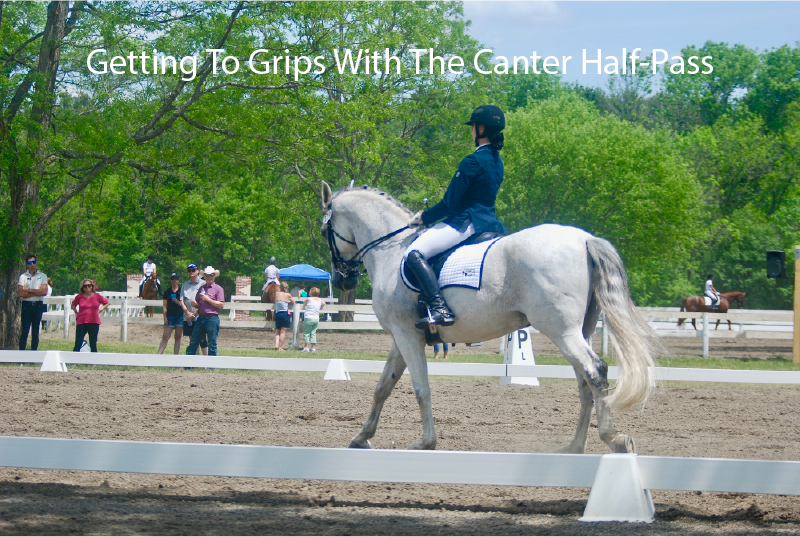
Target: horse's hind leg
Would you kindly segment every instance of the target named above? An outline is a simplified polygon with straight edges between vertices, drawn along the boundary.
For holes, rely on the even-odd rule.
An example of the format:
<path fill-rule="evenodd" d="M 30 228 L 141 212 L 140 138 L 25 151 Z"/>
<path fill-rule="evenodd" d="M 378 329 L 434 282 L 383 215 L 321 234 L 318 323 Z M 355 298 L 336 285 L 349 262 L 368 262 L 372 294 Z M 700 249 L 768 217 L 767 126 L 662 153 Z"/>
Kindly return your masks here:
<path fill-rule="evenodd" d="M 404 372 L 406 365 L 396 345 L 397 344 L 393 344 L 383 371 L 374 392 L 373 406 L 367 419 L 364 423 L 361 430 L 351 441 L 349 448 L 370 448 L 369 440 L 375 435 L 376 430 L 383 405 Z"/>
<path fill-rule="evenodd" d="M 608 368 L 607 364 L 597 356 L 585 340 L 577 335 L 551 338 L 587 384 L 589 388 L 596 407 L 599 436 L 609 447 L 612 451 L 622 453 L 635 451 L 632 438 L 617 431 L 613 424 L 608 407 L 604 400 L 608 390 L 607 374 Z M 579 435 L 580 431 L 576 431 L 576 438 L 572 441 L 580 440 Z M 582 402 L 581 418 L 583 418 L 584 407 Z M 578 426 L 582 425 L 580 420 Z M 583 400 L 583 392 L 581 394 Z"/>
<path fill-rule="evenodd" d="M 579 418 L 574 437 L 570 444 L 557 450 L 558 453 L 568 453 L 583 454 L 585 450 L 591 418 L 593 403 L 592 391 L 588 383 L 576 368 L 576 375 L 578 379 L 578 384 L 581 407 Z"/>

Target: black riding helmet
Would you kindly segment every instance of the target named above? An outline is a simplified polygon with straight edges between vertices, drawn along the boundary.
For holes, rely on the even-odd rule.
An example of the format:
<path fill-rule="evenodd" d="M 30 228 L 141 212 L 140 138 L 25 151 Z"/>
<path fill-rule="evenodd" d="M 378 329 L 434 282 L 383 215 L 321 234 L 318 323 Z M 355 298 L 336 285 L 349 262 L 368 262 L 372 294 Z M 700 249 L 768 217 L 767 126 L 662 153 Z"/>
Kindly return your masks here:
<path fill-rule="evenodd" d="M 482 124 L 487 128 L 496 132 L 505 129 L 505 119 L 503 111 L 498 107 L 494 105 L 482 105 L 473 111 L 469 120 L 465 125 L 469 125 Z"/>

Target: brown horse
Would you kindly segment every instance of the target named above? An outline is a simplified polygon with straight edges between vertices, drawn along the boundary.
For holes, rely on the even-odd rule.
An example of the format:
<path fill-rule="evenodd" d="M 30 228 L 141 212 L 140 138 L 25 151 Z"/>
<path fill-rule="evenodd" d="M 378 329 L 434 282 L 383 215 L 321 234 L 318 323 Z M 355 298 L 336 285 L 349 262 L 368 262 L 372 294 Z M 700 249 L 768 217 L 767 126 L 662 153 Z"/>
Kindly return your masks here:
<path fill-rule="evenodd" d="M 693 296 L 683 299 L 680 311 L 695 312 L 706 312 L 711 311 L 721 313 L 726 313 L 730 307 L 731 302 L 737 302 L 739 309 L 743 307 L 747 293 L 736 291 L 730 291 L 732 292 L 720 293 L 720 299 L 716 310 L 710 307 L 705 305 L 705 296 Z M 680 328 L 685 319 L 678 319 L 678 327 Z M 695 330 L 697 330 L 694 317 L 691 321 Z M 720 323 L 720 319 L 718 319 L 715 328 L 717 330 Z M 730 320 L 728 320 L 729 330 L 732 330 Z"/>
<path fill-rule="evenodd" d="M 261 303 L 268 303 L 275 304 L 275 296 L 276 292 L 281 288 L 279 283 L 272 282 L 265 288 L 262 294 L 261 299 Z M 274 311 L 270 309 L 265 312 L 266 321 L 275 321 Z"/>
<path fill-rule="evenodd" d="M 156 284 L 157 278 L 157 272 L 154 271 L 149 278 L 147 278 L 142 288 L 141 294 L 141 298 L 147 300 L 153 300 L 158 299 L 158 289 Z M 153 317 L 155 306 L 145 306 L 145 315 L 148 317 Z"/>

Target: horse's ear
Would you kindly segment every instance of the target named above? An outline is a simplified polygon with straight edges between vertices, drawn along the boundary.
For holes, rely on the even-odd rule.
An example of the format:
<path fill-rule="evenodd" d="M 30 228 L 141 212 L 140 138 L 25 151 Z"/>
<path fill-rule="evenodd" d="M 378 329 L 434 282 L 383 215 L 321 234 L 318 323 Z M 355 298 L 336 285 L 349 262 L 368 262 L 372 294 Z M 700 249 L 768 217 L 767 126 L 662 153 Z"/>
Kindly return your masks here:
<path fill-rule="evenodd" d="M 321 195 L 321 199 L 322 209 L 326 210 L 331 203 L 332 199 L 332 191 L 330 187 L 327 182 L 323 181 L 322 182 Z"/>

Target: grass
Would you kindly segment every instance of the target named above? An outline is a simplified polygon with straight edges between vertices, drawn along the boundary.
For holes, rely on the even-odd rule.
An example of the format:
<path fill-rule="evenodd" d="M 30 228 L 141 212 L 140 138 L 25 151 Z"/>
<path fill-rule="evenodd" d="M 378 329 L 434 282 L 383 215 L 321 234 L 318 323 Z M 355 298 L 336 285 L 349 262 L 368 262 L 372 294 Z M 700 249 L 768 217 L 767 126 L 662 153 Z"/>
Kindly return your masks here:
<path fill-rule="evenodd" d="M 800 364 L 793 363 L 790 357 L 779 356 L 766 359 L 742 358 L 706 358 L 691 356 L 671 356 L 660 359 L 658 365 L 663 367 L 787 371 L 800 371 Z M 386 360 L 387 353 L 377 353 L 346 351 L 319 351 L 313 355 L 296 351 L 286 351 L 278 353 L 270 349 L 244 349 L 223 347 L 218 349 L 218 354 L 225 356 L 299 358 L 314 359 Z M 117 341 L 99 341 L 98 352 L 150 354 L 157 353 L 158 344 L 132 343 L 124 343 Z M 503 363 L 503 357 L 497 354 L 479 354 L 461 355 L 455 354 L 449 360 L 437 359 L 436 362 Z M 71 351 L 74 345 L 70 340 L 42 339 L 39 346 L 40 350 L 52 350 Z M 560 355 L 537 355 L 535 359 L 538 365 L 567 365 L 566 360 Z M 605 359 L 610 366 L 617 365 L 613 357 L 609 357 Z M 430 347 L 427 353 L 428 361 L 434 363 Z M 171 341 L 165 352 L 171 353 L 173 347 Z"/>

